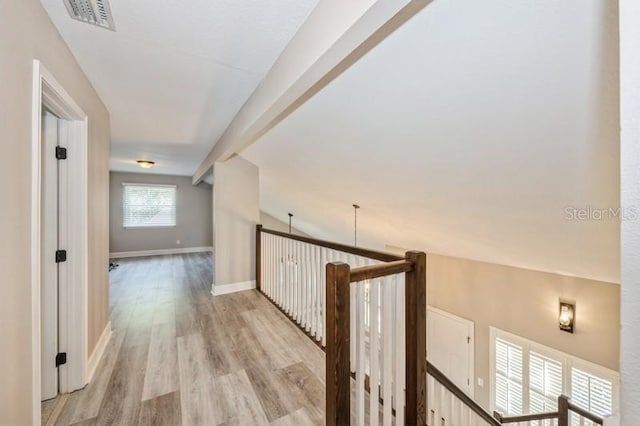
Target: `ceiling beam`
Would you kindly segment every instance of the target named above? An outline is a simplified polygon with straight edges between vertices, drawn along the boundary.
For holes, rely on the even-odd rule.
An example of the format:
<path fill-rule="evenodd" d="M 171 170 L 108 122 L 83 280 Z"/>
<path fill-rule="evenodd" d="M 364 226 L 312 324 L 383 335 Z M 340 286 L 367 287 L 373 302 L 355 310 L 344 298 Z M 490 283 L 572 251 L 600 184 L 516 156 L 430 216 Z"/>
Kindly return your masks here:
<path fill-rule="evenodd" d="M 339 0 L 322 0 L 279 57 L 265 78 L 252 94 L 197 169 L 193 177 L 193 184 L 198 184 L 212 168 L 216 161 L 224 161 L 234 154 L 240 152 L 257 140 L 360 59 L 364 55 L 431 2 L 433 0 L 378 0 L 371 4 L 373 0 L 361 0 L 350 2 Z"/>

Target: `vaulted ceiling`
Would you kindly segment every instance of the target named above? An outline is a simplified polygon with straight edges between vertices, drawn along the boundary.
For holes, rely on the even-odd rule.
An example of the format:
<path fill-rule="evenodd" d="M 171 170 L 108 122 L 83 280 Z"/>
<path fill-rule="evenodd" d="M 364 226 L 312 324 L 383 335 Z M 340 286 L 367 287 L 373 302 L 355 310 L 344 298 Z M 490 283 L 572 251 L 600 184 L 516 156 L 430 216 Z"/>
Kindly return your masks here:
<path fill-rule="evenodd" d="M 619 282 L 619 219 L 612 216 L 619 205 L 618 81 L 616 3 L 597 0 L 482 0 L 436 0 L 242 154 L 261 168 L 261 207 L 273 216 L 285 219 L 288 211 L 295 212 L 294 225 L 315 236 L 353 242 L 353 202 L 360 204 L 358 232 L 362 244 L 381 248 L 391 245 L 539 270 Z M 601 209 L 614 209 L 603 217 Z"/>
<path fill-rule="evenodd" d="M 114 32 L 73 20 L 69 16 L 62 0 L 41 0 L 44 6 L 110 112 L 112 136 L 111 170 L 142 171 L 134 162 L 141 158 L 157 161 L 153 173 L 191 175 L 312 10 L 318 0 L 161 0 L 110 0 L 116 28 Z"/>
<path fill-rule="evenodd" d="M 435 0 L 242 153 L 261 168 L 261 209 L 285 221 L 287 211 L 295 212 L 294 225 L 309 235 L 351 243 L 353 234 L 353 202 L 362 205 L 358 218 L 359 243 L 377 248 L 401 247 L 614 282 L 619 282 L 619 187 L 617 13 L 615 2 L 596 0 Z M 247 0 L 137 1 L 110 0 L 117 30 L 112 32 L 70 20 L 61 0 L 41 0 L 112 115 L 112 170 L 141 171 L 133 162 L 140 157 L 157 161 L 154 173 L 192 174 L 319 0 Z"/>

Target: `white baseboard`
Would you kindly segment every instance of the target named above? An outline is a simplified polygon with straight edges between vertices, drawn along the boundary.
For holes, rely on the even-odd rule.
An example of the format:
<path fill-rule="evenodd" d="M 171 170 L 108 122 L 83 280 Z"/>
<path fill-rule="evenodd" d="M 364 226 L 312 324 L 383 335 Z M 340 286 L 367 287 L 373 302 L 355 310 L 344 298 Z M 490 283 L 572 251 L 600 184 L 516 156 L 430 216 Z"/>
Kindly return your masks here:
<path fill-rule="evenodd" d="M 86 382 L 89 383 L 92 379 L 98 365 L 100 361 L 109 342 L 112 335 L 111 323 L 109 322 L 106 326 L 101 335 L 93 351 L 88 360 L 87 365 L 87 373 Z"/>
<path fill-rule="evenodd" d="M 240 282 L 221 285 L 212 284 L 212 289 L 211 293 L 215 296 L 253 289 L 257 288 L 255 279 L 250 281 Z"/>
<path fill-rule="evenodd" d="M 190 247 L 188 248 L 162 249 L 156 250 L 135 251 L 123 252 L 114 252 L 109 255 L 110 259 L 122 258 L 139 257 L 156 256 L 160 255 L 181 254 L 193 253 L 206 252 L 213 252 L 213 247 Z"/>

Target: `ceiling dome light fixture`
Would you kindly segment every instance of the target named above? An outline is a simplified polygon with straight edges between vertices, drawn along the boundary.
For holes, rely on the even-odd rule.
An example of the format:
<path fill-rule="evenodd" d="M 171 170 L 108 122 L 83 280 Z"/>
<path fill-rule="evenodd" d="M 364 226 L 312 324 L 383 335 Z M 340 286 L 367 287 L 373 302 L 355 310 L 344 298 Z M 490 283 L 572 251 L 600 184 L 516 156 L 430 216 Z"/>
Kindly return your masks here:
<path fill-rule="evenodd" d="M 140 167 L 148 169 L 153 167 L 155 164 L 155 162 L 148 160 L 136 160 L 137 163 Z"/>

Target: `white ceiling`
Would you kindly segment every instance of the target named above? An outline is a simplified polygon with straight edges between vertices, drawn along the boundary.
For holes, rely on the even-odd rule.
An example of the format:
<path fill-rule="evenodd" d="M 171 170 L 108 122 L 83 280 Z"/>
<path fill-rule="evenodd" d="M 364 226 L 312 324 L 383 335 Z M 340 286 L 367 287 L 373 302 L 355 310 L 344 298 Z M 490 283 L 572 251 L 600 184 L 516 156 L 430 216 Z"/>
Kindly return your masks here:
<path fill-rule="evenodd" d="M 619 169 L 616 22 L 615 2 L 596 0 L 437 0 L 241 155 L 260 166 L 262 209 L 285 221 L 287 211 L 294 212 L 295 226 L 315 236 L 349 242 L 353 239 L 353 202 L 359 203 L 359 240 L 377 248 L 392 245 L 539 270 L 619 282 L 619 220 L 567 220 L 566 208 L 616 208 L 619 204 Z"/>
<path fill-rule="evenodd" d="M 318 0 L 133 0 L 110 0 L 117 31 L 112 32 L 73 20 L 69 17 L 62 0 L 41 0 L 44 6 L 110 112 L 112 133 L 111 170 L 144 172 L 134 162 L 141 158 L 157 161 L 152 173 L 191 175 L 312 10 Z"/>

